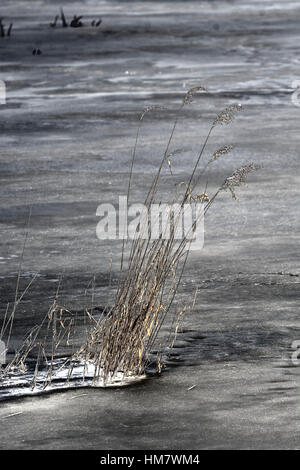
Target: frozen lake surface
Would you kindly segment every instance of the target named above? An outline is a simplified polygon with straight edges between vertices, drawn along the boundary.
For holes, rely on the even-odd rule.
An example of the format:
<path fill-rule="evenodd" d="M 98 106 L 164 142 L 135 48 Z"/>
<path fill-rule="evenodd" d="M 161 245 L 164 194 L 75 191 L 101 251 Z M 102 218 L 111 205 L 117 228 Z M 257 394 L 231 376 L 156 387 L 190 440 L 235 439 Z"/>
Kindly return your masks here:
<path fill-rule="evenodd" d="M 300 218 L 299 108 L 293 103 L 294 81 L 300 79 L 300 6 L 298 1 L 143 1 L 137 2 L 88 0 L 84 2 L 16 1 L 1 0 L 0 12 L 5 28 L 13 22 L 11 37 L 0 38 L 0 79 L 6 83 L 7 101 L 1 106 L 0 209 L 1 250 L 0 255 L 0 298 L 2 319 L 8 301 L 12 303 L 29 208 L 33 208 L 19 289 L 37 276 L 18 309 L 9 354 L 17 348 L 26 332 L 40 322 L 54 297 L 61 274 L 60 303 L 72 311 L 79 311 L 92 303 L 100 308 L 112 301 L 117 281 L 121 242 L 104 242 L 96 239 L 97 207 L 102 202 L 117 203 L 119 195 L 126 194 L 129 169 L 139 113 L 150 104 L 168 108 L 148 114 L 143 124 L 135 168 L 132 200 L 141 203 L 163 151 L 177 110 L 187 89 L 202 84 L 209 92 L 198 96 L 192 105 L 184 109 L 174 137 L 173 147 L 187 150 L 175 158 L 172 169 L 178 181 L 185 180 L 215 114 L 231 103 L 242 103 L 244 110 L 230 127 L 217 127 L 208 147 L 206 158 L 226 143 L 236 147 L 210 170 L 208 194 L 238 167 L 252 161 L 264 167 L 250 177 L 248 186 L 239 190 L 238 204 L 225 192 L 205 219 L 205 249 L 192 253 L 175 306 L 189 302 L 196 286 L 199 290 L 196 306 L 187 316 L 164 373 L 132 387 L 110 390 L 82 389 L 0 403 L 0 448 L 45 449 L 57 448 L 112 449 L 299 448 L 300 367 L 292 363 L 292 342 L 300 340 L 299 305 L 299 240 Z M 84 28 L 49 27 L 62 5 L 67 18 L 83 14 Z M 161 194 L 164 199 L 174 187 L 174 179 L 166 167 L 162 177 Z M 90 25 L 101 17 L 103 23 L 97 28 Z M 112 256 L 112 286 L 108 284 Z M 41 49 L 41 55 L 32 55 L 33 49 Z M 95 290 L 90 287 L 95 274 Z M 80 344 L 80 330 L 75 340 Z"/>

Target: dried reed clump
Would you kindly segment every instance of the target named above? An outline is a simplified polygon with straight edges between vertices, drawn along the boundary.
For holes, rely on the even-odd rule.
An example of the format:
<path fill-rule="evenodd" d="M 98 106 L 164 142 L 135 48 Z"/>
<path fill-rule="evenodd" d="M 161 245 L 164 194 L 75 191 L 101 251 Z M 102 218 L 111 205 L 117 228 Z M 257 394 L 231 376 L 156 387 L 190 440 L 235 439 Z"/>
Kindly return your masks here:
<path fill-rule="evenodd" d="M 61 281 L 60 279 L 55 297 L 47 312 L 41 322 L 35 326 L 28 332 L 18 348 L 16 349 L 12 358 L 7 360 L 5 364 L 0 364 L 0 386 L 3 378 L 15 373 L 19 374 L 28 372 L 28 360 L 34 361 L 34 370 L 30 380 L 32 390 L 36 387 L 37 383 L 44 389 L 50 384 L 52 380 L 61 369 L 70 370 L 66 376 L 69 381 L 73 367 L 73 355 L 77 348 L 75 350 L 75 338 L 80 328 L 80 336 L 83 338 L 82 323 L 86 324 L 86 330 L 91 328 L 91 324 L 96 322 L 88 308 L 81 312 L 71 312 L 58 303 L 58 295 Z M 20 296 L 19 293 L 19 285 L 22 262 L 20 262 L 14 301 L 11 313 L 9 313 L 9 303 L 7 306 L 0 332 L 0 339 L 6 347 L 6 351 L 9 351 L 10 343 L 12 337 L 13 327 L 17 309 L 23 297 L 28 291 L 36 277 L 35 275 Z M 59 368 L 55 364 L 62 351 L 66 352 L 66 349 L 70 350 L 71 356 L 65 358 Z M 22 260 L 26 243 L 25 241 L 23 248 L 21 259 Z"/>
<path fill-rule="evenodd" d="M 26 334 L 25 338 L 19 347 L 15 352 L 13 357 L 0 371 L 0 377 L 14 372 L 25 373 L 27 370 L 27 361 L 32 355 L 35 359 L 35 366 L 32 378 L 32 389 L 36 386 L 39 371 L 41 368 L 45 372 L 43 378 L 44 388 L 51 383 L 53 377 L 54 363 L 58 356 L 60 348 L 64 349 L 68 346 L 71 350 L 74 343 L 74 337 L 77 326 L 77 317 L 54 300 L 45 316 L 40 324 L 35 326 Z M 64 366 L 72 363 L 71 359 L 65 359 Z M 4 327 L 1 337 L 5 338 L 4 334 L 7 327 Z M 8 349 L 10 337 L 6 343 Z"/>
<path fill-rule="evenodd" d="M 79 352 L 86 360 L 95 364 L 95 380 L 101 379 L 106 385 L 118 372 L 127 375 L 140 375 L 144 373 L 148 355 L 158 338 L 159 333 L 169 312 L 181 281 L 188 257 L 190 240 L 187 233 L 179 242 L 175 236 L 177 227 L 184 204 L 192 200 L 197 200 L 203 203 L 203 213 L 206 213 L 220 191 L 233 188 L 244 182 L 246 174 L 253 170 L 255 165 L 248 165 L 236 171 L 231 177 L 227 178 L 223 184 L 211 198 L 204 192 L 197 194 L 196 189 L 200 179 L 197 170 L 210 136 L 217 124 L 228 124 L 233 120 L 235 113 L 243 108 L 239 105 L 232 105 L 217 115 L 202 146 L 196 163 L 192 171 L 188 182 L 184 184 L 186 189 L 183 194 L 176 192 L 172 204 L 176 203 L 180 209 L 177 217 L 173 218 L 170 225 L 172 229 L 167 240 L 162 235 L 156 240 L 145 239 L 140 231 L 132 242 L 127 271 L 123 275 L 124 244 L 123 246 L 120 281 L 113 307 L 105 319 L 92 330 L 88 341 Z M 169 151 L 178 119 L 177 114 L 174 124 L 158 169 L 145 199 L 145 204 L 148 210 L 155 199 L 159 178 L 163 167 L 166 162 L 170 165 L 169 157 L 177 153 Z M 191 103 L 194 96 L 198 91 L 205 91 L 204 87 L 195 87 L 187 92 L 178 111 L 186 105 Z M 232 145 L 223 147 L 214 153 L 208 163 L 212 163 L 221 156 L 231 151 Z M 173 323 L 176 335 L 180 321 L 186 308 L 181 310 Z M 139 127 L 133 153 L 129 187 L 131 183 L 133 165 L 136 155 Z M 144 224 L 144 231 L 149 228 Z"/>
<path fill-rule="evenodd" d="M 79 359 L 93 366 L 95 382 L 108 385 L 117 374 L 141 376 L 145 371 L 150 351 L 159 343 L 159 350 L 163 347 L 159 338 L 159 334 L 170 311 L 183 276 L 190 249 L 191 233 L 186 233 L 178 240 L 176 234 L 186 202 L 196 201 L 201 203 L 203 209 L 189 231 L 192 232 L 199 220 L 208 210 L 220 192 L 228 190 L 236 200 L 234 189 L 244 183 L 248 174 L 260 166 L 253 164 L 245 165 L 229 176 L 213 195 L 208 195 L 206 185 L 200 193 L 198 186 L 207 167 L 232 150 L 232 145 L 224 146 L 215 152 L 200 172 L 199 165 L 207 146 L 210 136 L 218 124 L 229 124 L 233 120 L 236 113 L 243 108 L 239 105 L 232 105 L 220 112 L 213 121 L 204 142 L 200 148 L 198 157 L 187 181 L 177 185 L 170 206 L 176 205 L 178 212 L 169 211 L 168 218 L 169 233 L 167 238 L 162 232 L 158 239 L 151 240 L 148 223 L 141 220 L 135 237 L 130 246 L 128 266 L 125 270 L 124 263 L 126 246 L 123 240 L 119 283 L 113 306 L 101 320 L 97 320 L 87 311 L 91 324 L 83 345 L 72 356 L 69 361 L 71 376 L 72 370 L 72 361 Z M 32 349 L 37 349 L 37 358 L 33 386 L 36 382 L 40 361 L 46 362 L 48 369 L 45 384 L 50 383 L 53 372 L 53 364 L 58 348 L 64 339 L 69 345 L 74 326 L 72 318 L 66 320 L 65 315 L 68 311 L 59 306 L 55 300 L 40 326 L 31 331 L 15 356 L 5 370 L 10 370 L 14 368 L 25 369 L 25 362 Z M 202 87 L 193 87 L 186 93 L 178 109 L 166 146 L 156 173 L 146 195 L 144 203 L 149 213 L 152 203 L 156 201 L 160 175 L 166 163 L 170 166 L 170 157 L 180 153 L 182 149 L 170 151 L 171 145 L 182 107 L 190 104 L 197 93 L 207 91 Z M 152 111 L 163 107 L 151 106 L 144 110 L 140 117 L 133 152 L 127 194 L 129 199 L 140 131 L 145 115 Z M 195 302 L 196 296 L 190 306 L 186 306 L 174 315 L 170 332 L 166 340 L 171 347 L 187 308 L 192 308 Z M 18 298 L 19 275 L 13 312 L 5 324 L 10 336 L 16 308 L 22 297 Z M 158 371 L 162 368 L 159 354 L 158 355 Z M 46 344 L 50 342 L 50 355 L 46 351 Z"/>

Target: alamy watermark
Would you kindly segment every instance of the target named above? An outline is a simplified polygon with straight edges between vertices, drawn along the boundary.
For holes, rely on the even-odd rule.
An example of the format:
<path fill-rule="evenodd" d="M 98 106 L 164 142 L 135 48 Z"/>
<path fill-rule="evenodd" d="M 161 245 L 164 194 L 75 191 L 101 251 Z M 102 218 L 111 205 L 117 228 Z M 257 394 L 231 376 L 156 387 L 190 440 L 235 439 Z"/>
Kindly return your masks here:
<path fill-rule="evenodd" d="M 162 203 L 158 204 L 154 203 L 148 207 L 143 204 L 138 203 L 128 206 L 127 196 L 120 196 L 117 209 L 113 204 L 107 203 L 100 204 L 95 214 L 101 218 L 97 225 L 96 230 L 97 237 L 101 240 L 133 240 L 137 238 L 143 239 L 156 240 L 160 238 L 168 240 L 172 237 L 179 242 L 184 239 L 188 240 L 191 250 L 198 250 L 203 248 L 204 242 L 204 204 L 198 202 L 181 205 L 177 203 L 172 204 Z"/>
<path fill-rule="evenodd" d="M 6 104 L 6 86 L 4 81 L 0 80 L 0 105 L 2 105 Z"/>
<path fill-rule="evenodd" d="M 5 343 L 1 340 L 0 341 L 0 366 L 6 363 L 6 347 Z"/>
<path fill-rule="evenodd" d="M 292 103 L 296 106 L 300 107 L 300 81 L 299 79 L 292 81 L 292 88 L 295 89 L 295 90 L 292 95 Z"/>
<path fill-rule="evenodd" d="M 291 356 L 291 360 L 293 365 L 296 366 L 300 365 L 300 358 L 299 360 L 300 352 L 300 340 L 294 340 L 291 345 L 291 348 L 294 350 Z"/>

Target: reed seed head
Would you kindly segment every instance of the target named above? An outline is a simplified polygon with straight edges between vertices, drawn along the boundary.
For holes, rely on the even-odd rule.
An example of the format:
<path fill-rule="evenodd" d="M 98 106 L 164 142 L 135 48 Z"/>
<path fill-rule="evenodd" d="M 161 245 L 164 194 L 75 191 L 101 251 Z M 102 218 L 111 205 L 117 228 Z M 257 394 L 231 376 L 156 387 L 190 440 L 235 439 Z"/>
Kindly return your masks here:
<path fill-rule="evenodd" d="M 221 124 L 225 124 L 227 125 L 231 123 L 234 119 L 235 118 L 235 114 L 240 111 L 244 109 L 243 108 L 241 104 L 234 104 L 224 109 L 219 113 L 214 121 L 213 125 Z"/>
<path fill-rule="evenodd" d="M 223 155 L 227 154 L 228 153 L 233 149 L 233 145 L 227 145 L 229 146 L 225 146 L 217 150 L 212 156 L 208 163 L 210 163 L 216 160 Z"/>
<path fill-rule="evenodd" d="M 234 188 L 246 183 L 246 176 L 253 171 L 257 170 L 261 168 L 261 166 L 253 163 L 243 166 L 234 171 L 232 175 L 230 177 L 226 178 L 223 184 L 220 189 L 225 190 L 229 189 L 234 199 L 237 200 L 237 197 L 235 193 Z"/>
<path fill-rule="evenodd" d="M 152 105 L 144 109 L 139 118 L 140 121 L 142 121 L 145 115 L 150 112 L 154 110 L 162 110 L 166 109 L 165 107 L 156 105 Z"/>
<path fill-rule="evenodd" d="M 195 94 L 201 91 L 203 92 L 207 92 L 207 91 L 204 87 L 200 86 L 196 87 L 194 87 L 188 90 L 188 91 L 185 95 L 183 101 L 183 105 L 191 104 L 193 102 L 193 98 Z"/>

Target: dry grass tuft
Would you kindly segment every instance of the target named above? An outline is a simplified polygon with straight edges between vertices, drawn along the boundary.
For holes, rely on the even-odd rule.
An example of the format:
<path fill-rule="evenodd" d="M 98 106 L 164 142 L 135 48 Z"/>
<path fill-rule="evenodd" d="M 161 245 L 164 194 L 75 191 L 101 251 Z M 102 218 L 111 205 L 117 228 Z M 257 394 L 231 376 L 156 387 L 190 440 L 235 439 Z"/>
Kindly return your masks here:
<path fill-rule="evenodd" d="M 133 375 L 144 374 L 148 356 L 159 336 L 160 331 L 170 310 L 179 287 L 189 254 L 190 238 L 188 233 L 178 242 L 175 235 L 185 203 L 195 200 L 203 204 L 202 216 L 208 210 L 220 191 L 232 188 L 244 182 L 245 175 L 255 168 L 251 164 L 236 171 L 233 176 L 229 177 L 211 198 L 204 192 L 198 194 L 195 190 L 199 182 L 198 167 L 213 129 L 219 124 L 228 124 L 233 120 L 235 113 L 242 109 L 240 105 L 232 105 L 217 115 L 204 142 L 188 182 L 184 182 L 185 190 L 183 194 L 177 191 L 171 204 L 176 204 L 180 209 L 177 217 L 169 220 L 171 228 L 170 236 L 167 240 L 162 236 L 157 240 L 144 239 L 142 232 L 138 233 L 131 246 L 128 268 L 124 276 L 122 262 L 121 279 L 113 307 L 105 319 L 92 330 L 89 340 L 80 352 L 87 361 L 91 361 L 96 365 L 95 380 L 101 379 L 107 384 L 116 374 Z M 150 206 L 155 200 L 159 178 L 164 164 L 170 165 L 170 157 L 180 151 L 168 152 L 178 120 L 177 114 L 172 130 L 159 166 L 146 197 L 145 202 L 149 214 Z M 179 113 L 184 106 L 190 104 L 196 93 L 205 91 L 204 87 L 195 87 L 187 92 L 179 109 Z M 223 147 L 215 152 L 208 163 L 214 163 L 220 156 L 232 151 L 232 145 Z M 176 315 L 173 325 L 176 334 L 187 307 Z M 138 138 L 136 140 L 130 177 L 131 182 L 133 164 L 135 159 Z M 158 356 L 158 368 L 162 367 Z M 144 223 L 144 230 L 148 230 L 148 226 Z"/>
<path fill-rule="evenodd" d="M 199 191 L 198 187 L 202 176 L 207 167 L 232 150 L 232 145 L 222 147 L 215 152 L 200 172 L 199 166 L 212 133 L 218 124 L 230 124 L 242 107 L 235 104 L 224 109 L 216 116 L 202 145 L 196 162 L 187 181 L 177 185 L 170 206 L 176 205 L 178 210 L 175 214 L 170 211 L 168 217 L 169 236 L 165 237 L 163 233 L 156 240 L 149 237 L 149 224 L 141 221 L 134 239 L 131 243 L 127 270 L 124 265 L 126 245 L 123 241 L 119 284 L 113 306 L 101 320 L 97 321 L 93 318 L 92 312 L 87 312 L 91 323 L 86 342 L 69 360 L 71 376 L 73 360 L 80 359 L 94 366 L 94 380 L 107 386 L 117 374 L 128 376 L 144 374 L 150 352 L 155 346 L 159 351 L 167 345 L 158 336 L 170 311 L 184 273 L 190 249 L 191 233 L 185 233 L 180 240 L 176 236 L 185 204 L 194 201 L 201 203 L 203 209 L 198 217 L 203 217 L 221 191 L 229 190 L 236 200 L 234 189 L 244 183 L 248 174 L 259 168 L 257 164 L 250 164 L 240 168 L 227 178 L 214 194 L 208 196 L 206 187 Z M 73 325 L 72 320 L 65 321 L 66 309 L 59 306 L 55 300 L 40 326 L 31 331 L 22 346 L 6 369 L 24 368 L 28 354 L 36 347 L 38 351 L 33 387 L 36 381 L 40 361 L 48 364 L 47 385 L 51 380 L 56 353 L 63 340 L 70 342 Z M 146 195 L 144 203 L 150 213 L 151 204 L 156 201 L 159 181 L 162 170 L 168 164 L 171 170 L 170 158 L 183 150 L 169 151 L 183 106 L 191 104 L 197 93 L 207 91 L 202 87 L 193 87 L 186 93 L 177 112 L 167 144 L 156 173 Z M 163 107 L 151 106 L 144 110 L 140 117 L 133 151 L 127 195 L 129 199 L 131 189 L 133 172 L 141 126 L 147 113 Z M 183 307 L 173 317 L 172 328 L 166 342 L 171 347 L 187 309 L 193 308 L 196 299 L 196 295 L 190 306 Z M 16 306 L 19 301 L 17 294 L 12 316 L 1 329 L 11 329 Z M 51 347 L 50 356 L 46 352 L 45 345 L 50 338 Z M 162 367 L 160 354 L 158 352 L 157 361 L 159 372 Z M 194 221 L 193 230 L 200 219 Z M 46 325 L 46 329 L 41 338 L 41 333 Z"/>

